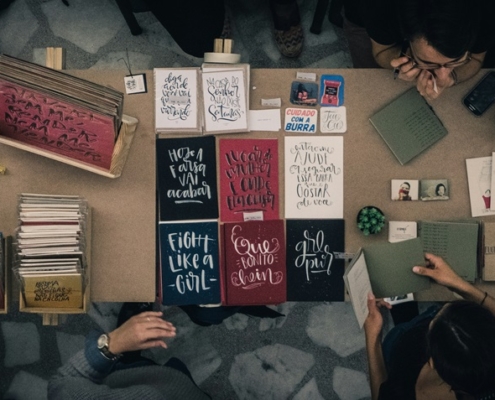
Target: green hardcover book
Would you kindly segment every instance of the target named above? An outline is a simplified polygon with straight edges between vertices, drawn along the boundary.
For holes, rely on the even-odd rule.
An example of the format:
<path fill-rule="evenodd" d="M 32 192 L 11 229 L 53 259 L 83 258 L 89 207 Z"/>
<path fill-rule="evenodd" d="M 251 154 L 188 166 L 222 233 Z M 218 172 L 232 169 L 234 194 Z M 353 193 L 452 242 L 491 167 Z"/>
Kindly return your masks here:
<path fill-rule="evenodd" d="M 404 93 L 379 111 L 369 119 L 372 124 L 401 164 L 405 164 L 425 150 L 447 134 L 447 131 L 431 107 L 424 98 L 420 95 L 415 87 Z"/>
<path fill-rule="evenodd" d="M 424 254 L 420 238 L 416 238 L 396 243 L 387 242 L 371 245 L 359 250 L 346 269 L 344 279 L 356 316 L 361 328 L 368 313 L 367 304 L 367 295 L 371 289 L 376 298 L 381 298 L 399 296 L 429 288 L 430 284 L 429 278 L 415 274 L 411 269 L 417 265 L 425 265 Z"/>
<path fill-rule="evenodd" d="M 463 221 L 458 222 L 438 221 L 422 221 L 420 224 L 420 235 L 423 245 L 424 251 L 440 256 L 451 266 L 454 271 L 464 279 L 470 282 L 474 282 L 477 276 L 478 262 L 480 224 L 476 221 L 469 222 Z"/>

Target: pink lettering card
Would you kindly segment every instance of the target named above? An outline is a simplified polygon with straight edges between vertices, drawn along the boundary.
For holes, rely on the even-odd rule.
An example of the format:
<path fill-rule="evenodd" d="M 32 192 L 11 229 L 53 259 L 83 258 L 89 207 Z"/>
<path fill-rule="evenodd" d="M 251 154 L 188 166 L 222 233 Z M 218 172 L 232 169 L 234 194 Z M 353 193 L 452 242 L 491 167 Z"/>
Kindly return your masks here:
<path fill-rule="evenodd" d="M 219 139 L 220 175 L 220 208 L 221 220 L 225 222 L 234 221 L 244 221 L 258 212 L 259 219 L 266 220 L 279 219 L 279 199 L 278 144 L 278 139 Z"/>
<path fill-rule="evenodd" d="M 226 305 L 278 304 L 286 301 L 287 288 L 286 267 L 286 252 L 283 220 L 273 220 L 271 221 L 256 221 L 229 223 L 224 224 L 224 232 L 223 236 L 225 256 L 222 261 L 225 281 L 225 300 Z"/>
<path fill-rule="evenodd" d="M 289 219 L 308 219 L 343 218 L 343 188 L 344 176 L 343 153 L 343 136 L 323 136 L 309 137 L 293 136 L 285 138 L 285 217 Z"/>

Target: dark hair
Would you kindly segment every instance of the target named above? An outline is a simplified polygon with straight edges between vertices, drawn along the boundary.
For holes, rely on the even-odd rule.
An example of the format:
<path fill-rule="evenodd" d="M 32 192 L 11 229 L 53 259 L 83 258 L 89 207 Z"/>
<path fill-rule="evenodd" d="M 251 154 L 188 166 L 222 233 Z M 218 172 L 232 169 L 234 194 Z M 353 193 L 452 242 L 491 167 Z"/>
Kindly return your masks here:
<path fill-rule="evenodd" d="M 411 41 L 416 39 L 423 38 L 442 55 L 449 58 L 459 58 L 472 48 L 478 36 L 480 21 L 480 7 L 477 0 L 399 0 L 399 19 L 404 39 Z"/>
<path fill-rule="evenodd" d="M 437 184 L 435 190 L 435 194 L 438 195 L 438 191 L 440 187 L 444 187 L 444 188 L 446 192 L 446 188 L 444 184 L 440 183 L 441 184 Z"/>
<path fill-rule="evenodd" d="M 407 185 L 410 189 L 411 186 L 409 182 L 406 181 L 401 184 L 407 184 Z"/>
<path fill-rule="evenodd" d="M 467 301 L 454 301 L 442 309 L 432 323 L 427 336 L 429 354 L 433 361 L 433 365 L 441 378 L 456 392 L 464 393 L 475 396 L 495 390 L 495 316 L 486 309 L 476 303 Z"/>

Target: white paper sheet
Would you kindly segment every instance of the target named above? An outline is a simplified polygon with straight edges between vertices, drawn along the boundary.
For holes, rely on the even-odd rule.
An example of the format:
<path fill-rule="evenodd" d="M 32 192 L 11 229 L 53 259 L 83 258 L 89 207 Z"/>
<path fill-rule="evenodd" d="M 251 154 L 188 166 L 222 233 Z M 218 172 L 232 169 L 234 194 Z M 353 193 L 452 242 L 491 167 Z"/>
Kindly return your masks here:
<path fill-rule="evenodd" d="M 343 137 L 339 136 L 333 137 L 302 137 L 285 137 L 285 218 L 308 219 L 343 218 L 343 188 L 344 176 L 343 153 Z"/>

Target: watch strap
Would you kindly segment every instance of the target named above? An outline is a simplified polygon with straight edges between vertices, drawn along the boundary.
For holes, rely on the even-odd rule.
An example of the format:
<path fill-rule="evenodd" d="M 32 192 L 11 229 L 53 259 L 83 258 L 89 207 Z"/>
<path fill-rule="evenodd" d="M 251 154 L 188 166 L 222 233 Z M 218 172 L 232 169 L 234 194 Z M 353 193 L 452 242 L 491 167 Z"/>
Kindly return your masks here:
<path fill-rule="evenodd" d="M 103 356 L 108 359 L 112 361 L 114 361 L 118 360 L 121 356 L 122 355 L 117 355 L 111 352 L 110 353 L 109 346 L 110 338 L 108 334 L 105 333 L 100 336 L 99 340 L 99 342 L 101 338 L 103 342 L 102 346 L 98 345 L 98 348 Z"/>

